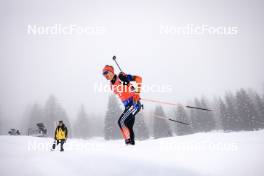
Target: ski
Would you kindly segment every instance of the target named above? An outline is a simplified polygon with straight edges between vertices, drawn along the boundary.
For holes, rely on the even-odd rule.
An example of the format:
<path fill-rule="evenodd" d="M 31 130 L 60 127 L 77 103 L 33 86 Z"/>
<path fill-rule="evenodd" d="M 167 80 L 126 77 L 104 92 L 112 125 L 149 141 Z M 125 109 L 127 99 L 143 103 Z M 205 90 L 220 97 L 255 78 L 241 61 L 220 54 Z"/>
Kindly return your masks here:
<path fill-rule="evenodd" d="M 191 125 L 187 123 L 181 121 L 175 120 L 171 118 L 158 115 L 154 115 L 154 117 L 166 120 L 169 120 L 173 122 L 182 124 L 187 125 Z"/>
<path fill-rule="evenodd" d="M 168 102 L 156 100 L 144 98 L 141 98 L 142 101 L 146 101 L 151 102 L 163 104 L 174 106 L 177 106 L 181 104 L 179 104 Z M 188 106 L 184 106 L 184 107 L 192 109 L 202 110 L 207 111 L 214 111 L 206 108 L 197 107 L 191 106 L 186 105 Z"/>

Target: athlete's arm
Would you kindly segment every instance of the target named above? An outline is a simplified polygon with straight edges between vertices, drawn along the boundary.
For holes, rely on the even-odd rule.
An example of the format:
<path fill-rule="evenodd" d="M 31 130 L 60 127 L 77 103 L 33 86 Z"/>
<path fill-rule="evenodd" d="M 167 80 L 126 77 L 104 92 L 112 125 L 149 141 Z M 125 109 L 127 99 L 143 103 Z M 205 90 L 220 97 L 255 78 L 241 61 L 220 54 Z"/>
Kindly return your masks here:
<path fill-rule="evenodd" d="M 136 93 L 140 93 L 141 91 L 142 81 L 142 77 L 136 75 L 126 74 L 122 72 L 118 74 L 118 76 L 120 80 L 126 84 L 129 84 L 130 81 L 135 81 L 136 83 L 137 88 Z"/>
<path fill-rule="evenodd" d="M 135 75 L 136 76 L 132 76 L 132 81 L 135 81 L 136 83 L 137 88 L 136 93 L 140 94 L 141 92 L 142 81 L 142 77 Z"/>

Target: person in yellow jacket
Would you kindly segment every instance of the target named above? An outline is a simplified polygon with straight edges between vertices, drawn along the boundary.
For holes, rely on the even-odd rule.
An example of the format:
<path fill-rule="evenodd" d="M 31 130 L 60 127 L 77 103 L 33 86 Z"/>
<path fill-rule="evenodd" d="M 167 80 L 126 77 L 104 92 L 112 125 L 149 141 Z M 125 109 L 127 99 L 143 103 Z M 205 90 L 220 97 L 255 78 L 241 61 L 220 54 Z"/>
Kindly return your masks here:
<path fill-rule="evenodd" d="M 63 146 L 67 139 L 68 133 L 68 132 L 67 128 L 63 122 L 64 121 L 59 121 L 59 125 L 57 127 L 55 131 L 55 136 L 54 138 L 56 142 L 57 140 L 57 145 L 60 144 L 60 151 L 64 151 L 64 150 Z M 53 150 L 55 149 L 56 145 L 53 145 Z"/>

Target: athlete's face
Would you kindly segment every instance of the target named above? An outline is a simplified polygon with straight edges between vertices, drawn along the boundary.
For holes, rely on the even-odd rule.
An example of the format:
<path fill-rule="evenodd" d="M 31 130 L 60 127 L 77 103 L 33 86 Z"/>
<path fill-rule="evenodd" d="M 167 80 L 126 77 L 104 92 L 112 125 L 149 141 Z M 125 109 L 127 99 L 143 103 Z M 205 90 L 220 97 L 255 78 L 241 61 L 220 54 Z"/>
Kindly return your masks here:
<path fill-rule="evenodd" d="M 103 74 L 106 79 L 110 81 L 113 79 L 114 75 L 115 74 L 109 71 L 105 71 Z"/>

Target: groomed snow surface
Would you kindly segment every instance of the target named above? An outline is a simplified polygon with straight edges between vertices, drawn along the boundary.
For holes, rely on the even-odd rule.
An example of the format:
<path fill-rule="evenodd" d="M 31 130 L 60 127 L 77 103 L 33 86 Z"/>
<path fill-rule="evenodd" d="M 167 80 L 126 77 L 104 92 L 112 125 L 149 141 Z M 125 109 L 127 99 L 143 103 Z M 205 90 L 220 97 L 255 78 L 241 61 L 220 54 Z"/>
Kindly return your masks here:
<path fill-rule="evenodd" d="M 101 138 L 94 138 L 89 140 L 73 139 L 69 139 L 65 145 L 65 152 L 55 151 L 50 151 L 53 141 L 51 138 L 43 138 L 23 136 L 0 136 L 0 175 L 3 176 L 103 176 L 130 176 L 139 175 L 154 176 L 158 175 L 165 176 L 175 175 L 182 176 L 195 176 L 199 175 L 214 176 L 264 176 L 264 130 L 252 132 L 238 132 L 226 133 L 220 132 L 202 133 L 184 136 L 158 139 L 151 139 L 144 141 L 136 141 L 136 146 L 126 146 L 123 141 L 106 141 Z"/>

